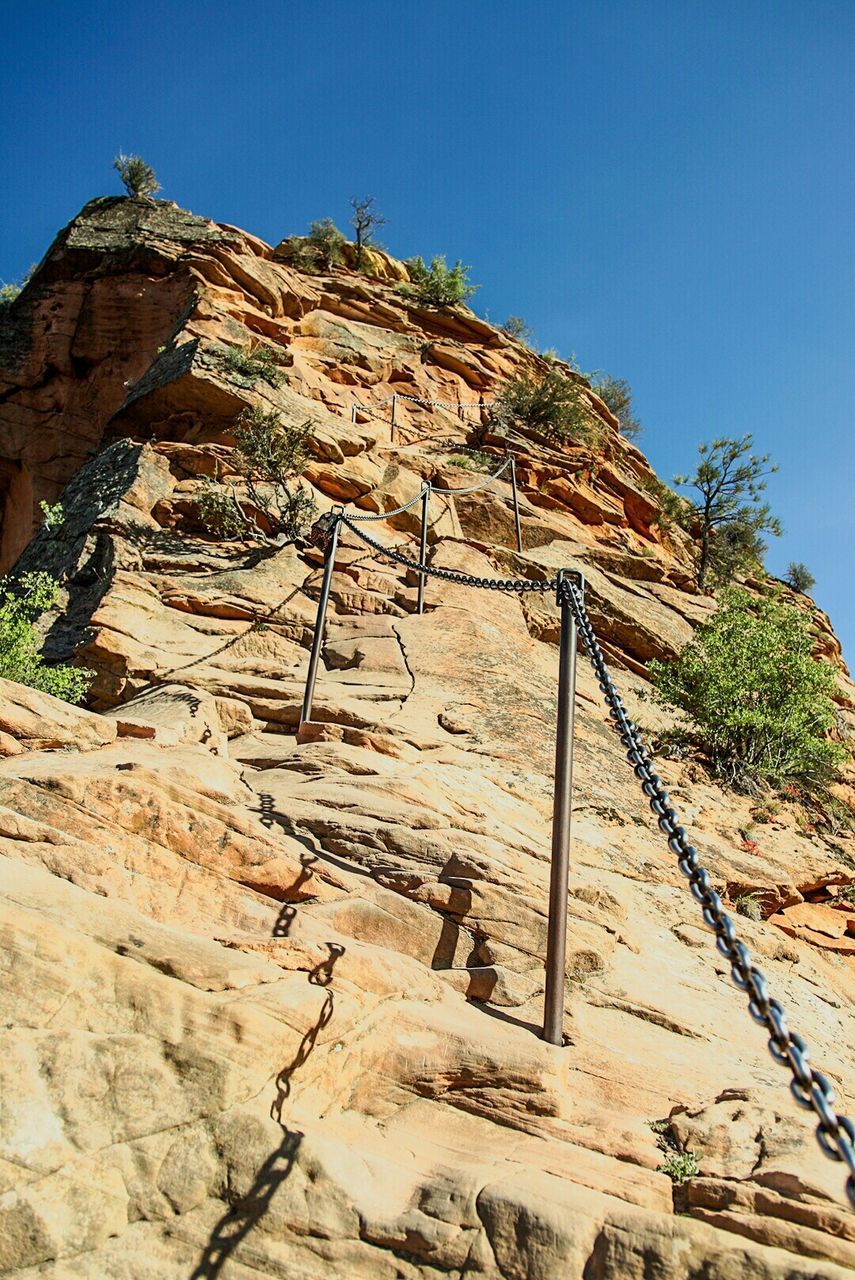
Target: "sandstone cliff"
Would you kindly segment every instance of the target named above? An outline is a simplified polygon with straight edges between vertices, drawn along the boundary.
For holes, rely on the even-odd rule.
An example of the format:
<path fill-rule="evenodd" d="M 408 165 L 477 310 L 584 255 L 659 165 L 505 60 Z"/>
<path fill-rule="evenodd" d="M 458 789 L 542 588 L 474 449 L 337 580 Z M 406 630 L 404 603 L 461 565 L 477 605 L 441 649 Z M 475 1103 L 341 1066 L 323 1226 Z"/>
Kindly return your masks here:
<path fill-rule="evenodd" d="M 584 1277 L 843 1277 L 855 1263 L 855 1222 L 843 1203 L 841 1170 L 818 1153 L 809 1117 L 796 1108 L 633 784 L 586 662 L 580 661 L 565 1049 L 540 1041 L 556 677 L 557 610 L 550 596 L 505 597 L 429 580 L 425 615 L 415 615 L 415 582 L 348 534 L 340 545 L 313 723 L 296 733 L 322 562 L 317 550 L 212 540 L 194 504 L 203 477 L 228 464 L 236 414 L 254 403 L 311 426 L 307 478 L 322 509 L 337 501 L 379 513 L 410 499 L 424 479 L 459 488 L 474 477 L 449 459 L 487 420 L 482 406 L 502 378 L 541 359 L 468 311 L 422 309 L 395 288 L 405 269 L 384 257 L 372 279 L 342 269 L 311 277 L 254 237 L 156 201 L 94 200 L 60 235 L 3 323 L 0 351 L 0 568 L 48 568 L 63 580 L 63 608 L 48 622 L 46 652 L 96 669 L 90 711 L 6 683 L 0 692 L 0 853 L 3 865 L 4 1023 L 0 1272 L 21 1277 Z M 686 537 L 661 531 L 649 465 L 591 392 L 606 438 L 597 452 L 515 436 L 524 554 L 516 553 L 510 486 L 435 501 L 429 541 L 435 565 L 542 579 L 565 565 L 584 569 L 590 613 L 636 717 L 654 732 L 665 718 L 639 699 L 649 658 L 674 655 L 715 605 L 694 592 Z M 855 910 L 841 891 L 855 883 L 853 840 L 844 832 L 807 830 L 792 806 L 758 826 L 749 799 L 724 793 L 690 760 L 662 760 L 661 771 L 721 892 L 756 895 L 763 919 L 737 917 L 744 936 L 849 1113 L 855 1080 L 850 1054 Z M 277 384 L 229 372 L 223 349 L 267 343 L 288 375 Z M 839 666 L 840 731 L 852 724 L 852 689 L 828 620 L 816 614 L 818 649 Z M 679 1188 L 661 1171 L 664 1144 L 695 1153 L 700 1173 Z M 410 539 L 418 520 L 411 511 L 371 527 L 386 544 Z M 58 529 L 39 528 L 39 502 L 61 497 L 66 519 Z M 397 393 L 395 443 L 386 400 Z"/>

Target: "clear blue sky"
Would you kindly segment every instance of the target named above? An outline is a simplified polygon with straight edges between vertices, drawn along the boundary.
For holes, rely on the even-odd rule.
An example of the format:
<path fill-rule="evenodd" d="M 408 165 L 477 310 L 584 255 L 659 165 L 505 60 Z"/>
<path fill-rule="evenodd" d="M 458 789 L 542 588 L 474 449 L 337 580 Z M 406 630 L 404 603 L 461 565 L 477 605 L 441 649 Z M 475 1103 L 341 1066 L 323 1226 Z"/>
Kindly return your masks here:
<path fill-rule="evenodd" d="M 398 255 L 443 253 L 471 264 L 478 310 L 500 323 L 510 312 L 526 317 L 540 344 L 630 380 L 645 431 L 641 444 L 664 479 L 691 468 L 699 440 L 748 432 L 781 466 L 767 493 L 786 530 L 767 556 L 772 572 L 803 560 L 817 577 L 816 598 L 831 614 L 851 660 L 855 652 L 855 613 L 851 587 L 855 317 L 853 256 L 855 4 L 850 0 L 572 0 L 503 4 L 491 0 L 341 3 L 152 1 L 145 5 L 56 0 L 26 6 L 2 0 L 4 47 L 0 68 L 0 153 L 5 195 L 0 212 L 0 279 L 15 279 L 41 255 L 55 232 L 92 196 L 120 191 L 110 160 L 120 150 L 139 152 L 155 166 L 167 196 L 200 214 L 242 226 L 273 242 L 324 215 L 346 225 L 350 194 L 373 193 L 388 219 L 385 242 Z"/>

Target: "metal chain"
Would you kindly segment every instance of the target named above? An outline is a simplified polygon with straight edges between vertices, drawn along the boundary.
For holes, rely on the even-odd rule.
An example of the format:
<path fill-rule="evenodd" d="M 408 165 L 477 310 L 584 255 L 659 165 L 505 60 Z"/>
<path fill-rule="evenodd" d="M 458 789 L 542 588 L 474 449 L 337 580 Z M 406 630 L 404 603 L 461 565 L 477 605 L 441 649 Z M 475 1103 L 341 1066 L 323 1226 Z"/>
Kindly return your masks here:
<path fill-rule="evenodd" d="M 425 491 L 429 486 L 423 485 L 421 490 L 410 500 L 406 503 L 398 507 L 391 510 L 378 513 L 366 514 L 348 513 L 348 519 L 363 522 L 367 522 L 385 520 L 402 513 L 421 501 Z"/>
<path fill-rule="evenodd" d="M 705 923 L 715 932 L 717 949 L 730 962 L 732 980 L 738 988 L 748 994 L 748 1009 L 753 1019 L 769 1031 L 768 1049 L 778 1065 L 789 1066 L 792 1073 L 791 1092 L 799 1106 L 813 1110 L 820 1119 L 815 1133 L 821 1149 L 831 1159 L 845 1162 L 849 1170 L 846 1183 L 847 1195 L 855 1208 L 855 1123 L 834 1111 L 835 1093 L 827 1077 L 809 1065 L 810 1050 L 802 1037 L 790 1030 L 782 1005 L 769 995 L 767 979 L 754 964 L 747 946 L 737 937 L 732 920 L 725 911 L 719 894 L 711 887 L 708 871 L 701 865 L 696 849 L 690 844 L 659 776 L 651 769 L 651 757 L 642 740 L 638 727 L 630 720 L 611 677 L 588 616 L 581 590 L 571 580 L 561 579 L 558 598 L 572 608 L 583 646 L 591 661 L 607 703 L 614 730 L 618 734 L 643 791 L 683 875 L 688 878 L 692 894 L 702 906 Z"/>
<path fill-rule="evenodd" d="M 539 581 L 524 579 L 506 579 L 482 578 L 459 571 L 423 564 L 402 554 L 395 549 L 384 546 L 352 523 L 348 516 L 344 515 L 339 517 L 344 524 L 363 541 L 383 556 L 411 570 L 441 579 L 472 587 L 495 590 L 512 593 L 539 592 L 555 591 L 558 586 L 558 579 Z"/>
<path fill-rule="evenodd" d="M 495 472 L 491 473 L 485 480 L 475 485 L 457 488 L 443 488 L 431 485 L 432 492 L 445 496 L 452 495 L 464 495 L 476 492 L 487 487 L 509 467 L 512 460 L 509 455 Z"/>

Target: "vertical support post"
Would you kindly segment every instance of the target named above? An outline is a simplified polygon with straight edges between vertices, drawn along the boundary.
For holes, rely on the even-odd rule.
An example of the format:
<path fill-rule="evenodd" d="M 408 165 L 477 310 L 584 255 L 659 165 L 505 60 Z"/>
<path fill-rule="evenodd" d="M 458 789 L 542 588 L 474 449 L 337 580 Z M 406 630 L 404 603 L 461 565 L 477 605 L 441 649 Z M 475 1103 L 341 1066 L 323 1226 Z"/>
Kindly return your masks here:
<path fill-rule="evenodd" d="M 511 461 L 511 480 L 516 532 L 517 546 L 518 553 L 522 554 L 523 549 L 522 544 L 520 519 L 518 497 L 515 463 L 515 459 L 512 454 Z"/>
<path fill-rule="evenodd" d="M 356 423 L 357 414 L 357 410 L 358 406 L 355 402 L 352 406 L 351 415 L 351 422 Z"/>
<path fill-rule="evenodd" d="M 395 443 L 396 427 L 397 393 L 393 393 L 392 399 L 391 418 L 390 423 L 391 427 L 390 438 L 390 443 Z"/>
<path fill-rule="evenodd" d="M 425 565 L 426 559 L 428 519 L 429 505 L 431 490 L 431 486 L 428 482 L 423 488 L 422 499 L 420 545 L 420 563 Z M 426 578 L 426 574 L 422 571 L 419 576 L 417 613 L 423 615 Z"/>
<path fill-rule="evenodd" d="M 336 518 L 332 528 L 330 541 L 327 550 L 321 591 L 318 603 L 313 641 L 301 714 L 301 724 L 311 719 L 312 705 L 315 685 L 325 629 L 325 619 L 341 524 L 340 518 Z"/>
<path fill-rule="evenodd" d="M 548 925 L 543 1037 L 549 1043 L 560 1046 L 563 1042 L 564 1000 L 566 969 L 566 953 L 573 760 L 574 709 L 576 677 L 577 629 L 570 605 L 565 601 L 561 583 L 568 571 L 562 569 L 558 576 L 558 599 L 561 611 L 560 646 L 551 867 Z"/>

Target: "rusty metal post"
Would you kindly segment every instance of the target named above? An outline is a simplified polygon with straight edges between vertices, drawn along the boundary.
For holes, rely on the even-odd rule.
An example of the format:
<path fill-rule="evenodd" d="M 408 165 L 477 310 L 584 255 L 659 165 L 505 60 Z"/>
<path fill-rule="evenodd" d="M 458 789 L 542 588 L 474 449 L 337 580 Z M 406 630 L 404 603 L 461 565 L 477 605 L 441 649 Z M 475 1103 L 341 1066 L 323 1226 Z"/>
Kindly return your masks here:
<path fill-rule="evenodd" d="M 577 642 L 577 630 L 570 604 L 565 600 L 562 582 L 570 571 L 563 570 L 558 573 L 558 601 L 561 611 L 560 644 L 551 867 L 547 944 L 543 1039 L 559 1047 L 563 1042 L 564 1003 L 566 969 L 566 952 L 573 768 L 573 751 Z"/>
<path fill-rule="evenodd" d="M 341 519 L 337 516 L 334 521 L 327 549 L 321 591 L 318 604 L 313 640 L 301 713 L 301 724 L 311 719 L 312 705 L 315 685 L 323 641 L 326 612 L 330 593 L 330 589 L 341 525 Z"/>
<path fill-rule="evenodd" d="M 423 488 L 422 498 L 420 544 L 420 552 L 419 563 L 423 565 L 426 563 L 427 537 L 429 504 L 431 491 L 431 486 L 428 482 Z M 419 575 L 417 613 L 423 615 L 426 578 L 426 574 L 422 571 Z"/>
<path fill-rule="evenodd" d="M 390 438 L 390 443 L 395 443 L 395 437 L 397 401 L 398 398 L 397 393 L 393 393 L 392 399 L 391 418 L 390 423 L 391 427 Z"/>
<path fill-rule="evenodd" d="M 522 544 L 520 518 L 515 463 L 515 459 L 512 454 L 511 461 L 511 480 L 516 532 L 517 546 L 518 553 L 522 554 L 523 549 Z"/>

